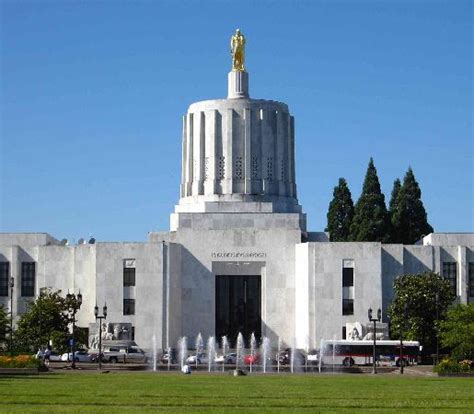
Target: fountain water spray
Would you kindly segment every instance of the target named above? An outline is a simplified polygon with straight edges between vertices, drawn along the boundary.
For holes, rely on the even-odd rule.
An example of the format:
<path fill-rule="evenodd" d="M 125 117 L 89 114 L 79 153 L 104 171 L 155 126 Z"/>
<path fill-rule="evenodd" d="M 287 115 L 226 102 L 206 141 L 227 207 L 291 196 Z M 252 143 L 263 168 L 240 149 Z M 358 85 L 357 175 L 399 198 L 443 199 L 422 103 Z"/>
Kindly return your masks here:
<path fill-rule="evenodd" d="M 294 342 L 291 348 L 290 361 L 291 373 L 294 373 L 295 367 L 295 360 L 296 350 Z"/>
<path fill-rule="evenodd" d="M 182 370 L 187 357 L 187 339 L 184 335 L 178 342 L 179 356 L 180 362 L 180 366 Z"/>
<path fill-rule="evenodd" d="M 203 339 L 201 333 L 199 333 L 196 338 L 195 342 L 196 354 L 195 363 L 197 369 L 198 361 L 198 357 L 203 353 L 204 345 Z"/>
<path fill-rule="evenodd" d="M 167 370 L 170 371 L 171 361 L 172 357 L 171 352 L 172 352 L 171 347 L 168 347 L 167 349 L 168 357 L 167 366 Z"/>
<path fill-rule="evenodd" d="M 250 361 L 250 372 L 252 372 L 253 364 L 255 356 L 255 350 L 257 345 L 255 335 L 254 333 L 251 334 L 250 343 L 250 356 L 251 354 Z"/>
<path fill-rule="evenodd" d="M 326 345 L 324 340 L 321 340 L 320 345 L 319 362 L 318 367 L 319 373 L 321 373 L 322 367 L 322 361 L 324 356 L 325 348 Z"/>
<path fill-rule="evenodd" d="M 264 337 L 262 342 L 261 349 L 261 353 L 263 357 L 263 372 L 266 373 L 267 371 L 267 361 L 271 351 L 270 342 L 269 338 L 265 337 Z"/>
<path fill-rule="evenodd" d="M 281 343 L 281 339 L 279 336 L 278 341 L 278 346 L 277 363 L 277 371 L 279 374 L 280 370 L 280 358 L 282 342 Z"/>
<path fill-rule="evenodd" d="M 244 348 L 244 344 L 243 335 L 239 332 L 237 336 L 236 351 L 236 369 L 239 369 L 239 364 L 241 358 L 242 360 Z"/>
<path fill-rule="evenodd" d="M 223 336 L 222 339 L 222 351 L 223 357 L 222 370 L 224 373 L 225 369 L 225 359 L 229 349 L 229 345 L 228 341 L 227 336 Z"/>
<path fill-rule="evenodd" d="M 208 371 L 210 372 L 216 356 L 216 342 L 214 336 L 210 336 L 207 343 L 208 366 Z"/>
<path fill-rule="evenodd" d="M 154 334 L 153 333 L 152 340 L 152 344 L 153 344 L 152 348 L 153 356 L 152 354 L 153 367 L 153 371 L 156 372 L 157 366 L 157 351 L 156 347 L 157 347 L 156 339 L 156 335 Z"/>

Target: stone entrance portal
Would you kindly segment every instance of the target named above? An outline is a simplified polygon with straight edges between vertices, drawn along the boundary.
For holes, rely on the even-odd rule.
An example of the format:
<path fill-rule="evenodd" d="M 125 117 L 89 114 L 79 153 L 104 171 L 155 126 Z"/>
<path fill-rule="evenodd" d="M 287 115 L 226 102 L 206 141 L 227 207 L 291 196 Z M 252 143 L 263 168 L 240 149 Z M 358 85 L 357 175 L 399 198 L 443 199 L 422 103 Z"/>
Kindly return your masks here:
<path fill-rule="evenodd" d="M 226 335 L 232 345 L 235 345 L 236 338 L 239 332 L 241 332 L 247 346 L 251 334 L 254 333 L 258 341 L 261 336 L 261 277 L 256 275 L 216 275 L 216 336 L 219 341 L 222 336 Z"/>

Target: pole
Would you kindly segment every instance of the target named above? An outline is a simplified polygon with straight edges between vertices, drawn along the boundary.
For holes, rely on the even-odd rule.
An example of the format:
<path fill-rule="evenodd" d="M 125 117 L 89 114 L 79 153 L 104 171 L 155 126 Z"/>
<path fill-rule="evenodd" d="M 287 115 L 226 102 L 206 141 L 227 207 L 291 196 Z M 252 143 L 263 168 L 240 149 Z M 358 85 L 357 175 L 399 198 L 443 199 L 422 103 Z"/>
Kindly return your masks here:
<path fill-rule="evenodd" d="M 11 277 L 10 282 L 10 339 L 10 353 L 12 357 L 14 355 L 13 344 L 13 293 L 14 281 L 13 277 Z"/>
<path fill-rule="evenodd" d="M 72 328 L 72 340 L 71 347 L 72 359 L 72 363 L 71 367 L 72 369 L 76 369 L 75 358 L 75 318 L 76 312 L 74 307 L 73 315 Z"/>
<path fill-rule="evenodd" d="M 375 374 L 376 374 L 376 324 L 377 320 L 375 319 L 373 319 L 374 326 L 373 337 L 373 369 L 372 373 Z"/>
<path fill-rule="evenodd" d="M 436 296 L 436 341 L 436 365 L 438 365 L 439 361 L 439 337 L 438 333 L 439 313 L 439 294 L 437 291 Z"/>
<path fill-rule="evenodd" d="M 99 320 L 99 356 L 98 354 L 99 362 L 99 371 L 101 370 L 102 366 L 102 357 L 101 353 L 102 345 L 102 328 L 101 319 L 103 318 L 98 318 Z"/>

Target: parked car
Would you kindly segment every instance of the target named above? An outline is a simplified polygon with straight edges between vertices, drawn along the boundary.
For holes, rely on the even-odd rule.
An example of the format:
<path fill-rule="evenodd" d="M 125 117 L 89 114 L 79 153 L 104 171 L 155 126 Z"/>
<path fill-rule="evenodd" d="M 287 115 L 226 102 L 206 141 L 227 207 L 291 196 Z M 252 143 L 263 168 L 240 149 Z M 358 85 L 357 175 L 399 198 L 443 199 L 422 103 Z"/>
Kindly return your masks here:
<path fill-rule="evenodd" d="M 86 351 L 82 350 L 78 351 L 74 351 L 74 361 L 77 362 L 91 362 L 92 359 L 90 354 Z M 68 361 L 68 362 L 72 361 L 73 357 L 72 353 L 68 352 L 70 353 L 65 353 L 61 355 L 61 361 Z"/>
<path fill-rule="evenodd" d="M 190 356 L 186 359 L 186 363 L 190 365 L 201 364 L 207 364 L 209 360 L 207 354 L 203 353 L 199 353 L 199 354 L 192 355 Z"/>
<path fill-rule="evenodd" d="M 235 364 L 237 359 L 237 354 L 235 353 L 228 353 L 230 354 L 222 355 L 222 354 L 216 356 L 215 361 L 216 363 Z"/>
<path fill-rule="evenodd" d="M 285 365 L 291 365 L 292 349 L 288 348 L 283 351 L 282 350 L 278 356 L 280 364 Z M 299 364 L 304 364 L 306 356 L 298 350 L 295 350 L 294 360 L 296 364 L 301 365 Z"/>
<path fill-rule="evenodd" d="M 177 362 L 176 351 L 173 349 L 172 348 L 170 353 L 166 352 L 163 353 L 160 359 L 161 363 L 166 364 L 169 362 L 172 364 L 176 363 Z"/>
<path fill-rule="evenodd" d="M 247 355 L 244 355 L 243 360 L 244 364 L 247 365 L 256 364 L 258 363 L 260 359 L 260 355 L 257 353 L 256 353 L 252 355 L 251 354 Z"/>
<path fill-rule="evenodd" d="M 111 347 L 107 349 L 103 352 L 102 361 L 105 362 L 116 363 L 121 362 L 144 363 L 148 362 L 148 358 L 144 351 L 140 348 L 136 346 L 130 346 L 126 347 Z"/>
<path fill-rule="evenodd" d="M 50 354 L 49 358 L 51 362 L 57 362 L 61 361 L 61 357 L 62 355 L 54 351 L 51 351 Z M 35 358 L 40 359 L 44 359 L 45 351 L 46 350 L 40 350 L 36 353 Z"/>

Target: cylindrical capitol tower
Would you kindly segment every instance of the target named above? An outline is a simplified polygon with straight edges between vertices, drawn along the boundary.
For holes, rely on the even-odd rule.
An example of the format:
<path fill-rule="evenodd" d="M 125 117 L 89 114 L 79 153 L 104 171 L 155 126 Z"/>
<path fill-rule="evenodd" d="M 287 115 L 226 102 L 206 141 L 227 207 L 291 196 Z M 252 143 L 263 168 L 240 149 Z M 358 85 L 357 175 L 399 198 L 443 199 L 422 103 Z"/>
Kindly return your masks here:
<path fill-rule="evenodd" d="M 181 197 L 175 212 L 253 212 L 300 213 L 301 209 L 296 198 L 295 170 L 294 119 L 290 114 L 286 104 L 270 100 L 250 99 L 249 94 L 249 79 L 243 65 L 243 50 L 233 50 L 233 68 L 228 77 L 228 99 L 202 101 L 192 104 L 183 118 Z"/>

